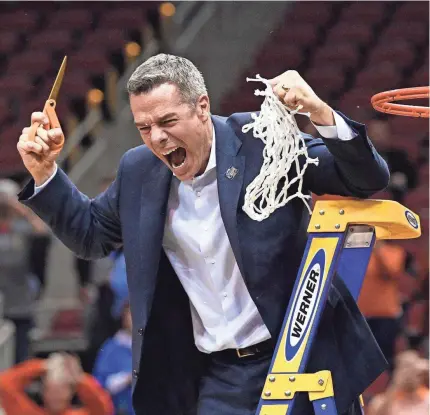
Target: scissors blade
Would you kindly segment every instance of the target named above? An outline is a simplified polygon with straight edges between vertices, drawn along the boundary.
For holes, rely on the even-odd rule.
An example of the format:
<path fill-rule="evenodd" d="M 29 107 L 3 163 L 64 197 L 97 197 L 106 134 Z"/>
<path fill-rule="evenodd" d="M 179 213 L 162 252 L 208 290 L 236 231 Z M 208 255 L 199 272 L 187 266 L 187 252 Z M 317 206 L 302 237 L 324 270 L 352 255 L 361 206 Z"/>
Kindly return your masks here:
<path fill-rule="evenodd" d="M 65 56 L 63 60 L 56 78 L 50 94 L 48 98 L 48 100 L 52 100 L 56 101 L 58 96 L 59 91 L 62 83 L 65 72 L 67 60 L 67 56 Z"/>

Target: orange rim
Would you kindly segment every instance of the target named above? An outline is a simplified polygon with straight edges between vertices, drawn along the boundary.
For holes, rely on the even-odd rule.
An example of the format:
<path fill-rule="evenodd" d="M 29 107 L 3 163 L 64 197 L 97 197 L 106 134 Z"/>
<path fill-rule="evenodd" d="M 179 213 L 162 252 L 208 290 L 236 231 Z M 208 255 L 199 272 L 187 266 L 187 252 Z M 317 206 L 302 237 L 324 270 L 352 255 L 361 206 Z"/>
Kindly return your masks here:
<path fill-rule="evenodd" d="M 419 117 L 430 118 L 430 108 L 423 106 L 406 105 L 393 103 L 393 101 L 399 101 L 403 100 L 429 98 L 430 96 L 430 86 L 423 87 L 419 87 L 398 89 L 379 93 L 374 95 L 371 99 L 371 103 L 375 110 L 386 113 L 397 115 L 413 117 Z"/>

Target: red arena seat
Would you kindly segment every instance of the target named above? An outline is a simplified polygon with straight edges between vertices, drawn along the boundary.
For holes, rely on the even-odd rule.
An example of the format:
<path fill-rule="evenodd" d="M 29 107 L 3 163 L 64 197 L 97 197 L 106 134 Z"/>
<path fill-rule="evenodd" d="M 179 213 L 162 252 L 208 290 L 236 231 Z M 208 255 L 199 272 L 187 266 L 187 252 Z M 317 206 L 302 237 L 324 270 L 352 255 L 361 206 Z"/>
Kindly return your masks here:
<path fill-rule="evenodd" d="M 386 3 L 382 2 L 356 2 L 348 4 L 350 5 L 343 9 L 338 20 L 343 22 L 347 21 L 354 24 L 358 21 L 362 21 L 372 25 L 380 22 L 384 17 L 386 9 Z"/>
<path fill-rule="evenodd" d="M 36 76 L 47 73 L 53 70 L 55 70 L 51 52 L 48 52 L 44 50 L 40 50 L 36 51 L 29 50 L 20 54 L 12 56 L 9 61 L 7 69 L 9 73 L 28 73 L 31 67 L 31 75 Z"/>
<path fill-rule="evenodd" d="M 414 61 L 416 56 L 416 51 L 414 45 L 408 41 L 399 39 L 399 40 L 393 43 L 384 42 L 379 44 L 373 48 L 369 56 L 368 62 L 368 66 L 374 66 L 381 62 L 386 61 L 390 62 L 400 69 L 402 69 L 410 67 Z"/>
<path fill-rule="evenodd" d="M 288 24 L 291 21 L 295 21 L 305 23 L 312 23 L 316 29 L 317 28 L 325 25 L 332 16 L 332 7 L 328 7 L 326 3 L 318 2 L 310 1 L 312 2 L 295 2 L 290 10 L 287 15 L 285 19 Z"/>
<path fill-rule="evenodd" d="M 67 30 L 46 30 L 37 34 L 32 35 L 30 39 L 29 38 L 28 48 L 32 50 L 43 50 L 60 51 L 67 50 L 71 45 L 73 41 L 71 32 Z"/>
<path fill-rule="evenodd" d="M 342 22 L 342 21 L 332 28 L 328 34 L 327 43 L 336 44 L 340 39 L 344 42 L 348 42 L 352 45 L 361 46 L 367 45 L 371 40 L 373 36 L 373 31 L 370 25 L 360 22 L 355 23 L 357 24 L 352 24 L 349 22 Z"/>
<path fill-rule="evenodd" d="M 303 62 L 305 55 L 303 49 L 293 44 L 288 44 L 278 47 L 264 50 L 263 52 L 258 55 L 254 65 L 257 69 L 257 72 L 264 76 L 265 73 L 270 73 L 270 76 L 277 74 L 288 69 L 297 69 L 299 65 Z"/>
<path fill-rule="evenodd" d="M 428 42 L 429 35 L 428 32 L 428 24 L 419 22 L 393 21 L 392 23 L 386 30 L 382 35 L 381 41 L 384 41 L 392 45 L 400 39 L 404 41 L 409 41 L 416 45 L 422 45 L 426 42 Z"/>
<path fill-rule="evenodd" d="M 344 94 L 339 101 L 337 106 L 339 110 L 348 114 L 367 112 L 370 113 L 373 111 L 373 107 L 371 105 L 371 96 L 376 92 L 367 88 L 357 88 L 349 91 Z"/>
<path fill-rule="evenodd" d="M 406 2 L 398 8 L 394 16 L 394 20 L 401 20 L 407 22 L 428 22 L 429 10 L 429 3 L 425 1 L 412 1 L 410 2 Z"/>
<path fill-rule="evenodd" d="M 348 42 L 340 41 L 334 45 L 330 43 L 327 43 L 323 46 L 318 48 L 315 52 L 312 59 L 312 66 L 325 65 L 333 65 L 338 67 L 339 69 L 352 68 L 356 66 L 360 56 L 358 48 Z"/>
<path fill-rule="evenodd" d="M 11 106 L 10 101 L 8 98 L 4 97 L 0 97 L 0 126 L 10 120 L 12 115 L 11 110 Z"/>
<path fill-rule="evenodd" d="M 21 136 L 22 127 L 16 124 L 10 124 L 2 127 L 0 135 L 1 148 L 0 155 L 0 162 L 1 170 L 3 174 L 8 173 L 12 173 L 19 170 L 23 170 L 24 168 L 16 147 L 20 134 Z"/>
<path fill-rule="evenodd" d="M 80 74 L 81 78 L 83 73 L 89 76 L 96 74 L 104 74 L 109 68 L 109 62 L 107 57 L 104 52 L 97 52 L 90 50 L 86 49 L 78 52 L 70 58 L 69 72 L 75 74 Z"/>
<path fill-rule="evenodd" d="M 20 9 L 12 12 L 0 13 L 0 28 L 4 31 L 9 30 L 14 31 L 20 33 L 26 33 L 31 32 L 38 27 L 40 23 L 42 14 L 34 10 L 29 9 L 27 10 Z"/>
<path fill-rule="evenodd" d="M 0 53 L 2 53 L 6 55 L 14 53 L 16 54 L 19 43 L 19 34 L 15 32 L 11 31 L 3 31 L 1 32 L 0 33 Z"/>
<path fill-rule="evenodd" d="M 113 50 L 124 47 L 126 43 L 126 34 L 124 30 L 118 29 L 100 29 L 90 34 L 85 38 L 81 49 L 90 50 L 94 48 L 98 51 L 102 50 L 105 51 L 109 50 Z"/>
<path fill-rule="evenodd" d="M 28 75 L 20 73 L 10 73 L 12 74 L 7 74 L 0 78 L 0 95 L 3 97 L 26 97 L 32 90 L 32 79 Z"/>
<path fill-rule="evenodd" d="M 92 25 L 94 21 L 94 17 L 92 12 L 85 7 L 79 8 L 70 8 L 61 9 L 51 15 L 49 20 L 48 27 L 49 29 L 62 30 L 76 30 L 85 31 L 89 29 Z"/>
<path fill-rule="evenodd" d="M 341 69 L 337 66 L 333 65 L 327 66 L 323 66 L 319 65 L 309 69 L 304 75 L 304 79 L 311 85 L 318 87 L 319 95 L 330 94 L 335 91 L 338 91 L 342 89 L 345 83 L 345 78 L 344 74 Z"/>
<path fill-rule="evenodd" d="M 428 119 L 423 118 L 403 117 L 398 117 L 390 117 L 389 121 L 391 130 L 404 137 L 409 137 L 409 141 L 410 140 L 414 141 L 414 137 L 416 141 L 429 134 L 429 126 Z"/>
<path fill-rule="evenodd" d="M 428 62 L 426 62 L 417 70 L 413 73 L 411 77 L 406 80 L 407 84 L 407 86 L 412 87 L 422 86 L 426 86 L 430 85 L 429 74 L 429 66 Z"/>
<path fill-rule="evenodd" d="M 356 86 L 362 86 L 375 91 L 375 93 L 388 89 L 395 89 L 399 87 L 401 79 L 401 74 L 393 63 L 389 62 L 381 62 L 381 63 L 367 67 L 358 74 L 355 81 Z"/>
<path fill-rule="evenodd" d="M 64 79 L 63 84 L 61 89 L 61 93 L 64 98 L 84 97 L 91 88 L 91 85 L 86 76 L 81 76 L 83 75 L 78 72 L 73 73 L 71 71 Z"/>
<path fill-rule="evenodd" d="M 312 46 L 318 39 L 318 33 L 313 23 L 303 23 L 294 21 L 287 25 L 283 25 L 277 32 L 273 38 L 273 43 L 277 45 L 281 44 L 285 45 L 291 42 L 295 45 L 303 47 Z"/>
<path fill-rule="evenodd" d="M 108 10 L 104 12 L 100 18 L 99 27 L 105 29 L 112 29 L 116 28 L 121 29 L 127 28 L 128 29 L 141 29 L 145 26 L 146 20 L 144 15 L 141 9 L 137 8 L 136 10 L 128 8 L 115 8 L 112 10 Z"/>

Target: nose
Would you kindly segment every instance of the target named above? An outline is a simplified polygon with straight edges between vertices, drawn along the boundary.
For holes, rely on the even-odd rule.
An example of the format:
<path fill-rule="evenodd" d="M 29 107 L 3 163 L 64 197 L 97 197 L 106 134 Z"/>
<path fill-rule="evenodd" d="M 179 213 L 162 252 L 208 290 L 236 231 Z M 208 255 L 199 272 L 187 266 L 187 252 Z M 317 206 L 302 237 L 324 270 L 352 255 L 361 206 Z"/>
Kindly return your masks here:
<path fill-rule="evenodd" d="M 154 126 L 151 130 L 151 138 L 152 144 L 158 146 L 162 147 L 166 145 L 168 138 L 168 137 L 165 131 L 161 128 L 157 126 Z"/>

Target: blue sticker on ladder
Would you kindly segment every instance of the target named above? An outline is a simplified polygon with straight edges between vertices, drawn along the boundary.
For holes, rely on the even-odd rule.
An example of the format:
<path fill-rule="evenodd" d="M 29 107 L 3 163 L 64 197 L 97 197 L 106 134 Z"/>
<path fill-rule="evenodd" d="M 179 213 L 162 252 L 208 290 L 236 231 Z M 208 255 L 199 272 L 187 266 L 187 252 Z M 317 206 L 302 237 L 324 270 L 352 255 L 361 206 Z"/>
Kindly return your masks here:
<path fill-rule="evenodd" d="M 310 327 L 310 323 L 317 309 L 317 300 L 321 290 L 324 273 L 326 255 L 324 249 L 319 249 L 313 258 L 304 274 L 305 276 L 298 290 L 298 294 L 294 303 L 291 313 L 292 317 L 287 336 L 286 358 L 289 362 L 295 357 Z"/>
<path fill-rule="evenodd" d="M 406 209 L 405 214 L 406 218 L 411 226 L 415 229 L 418 229 L 419 225 L 417 220 L 413 214 L 413 213 L 407 210 Z"/>

